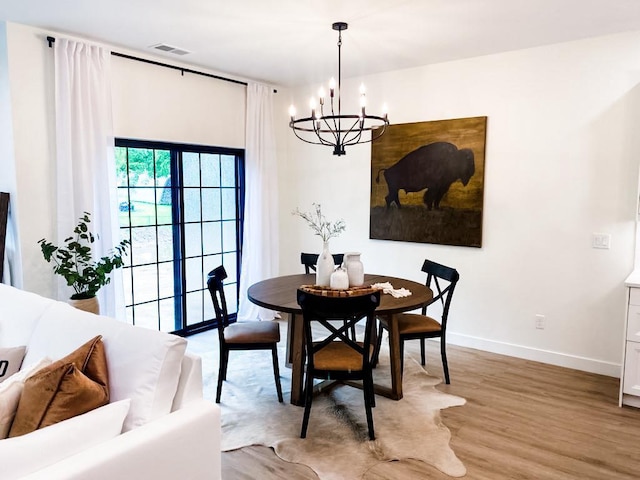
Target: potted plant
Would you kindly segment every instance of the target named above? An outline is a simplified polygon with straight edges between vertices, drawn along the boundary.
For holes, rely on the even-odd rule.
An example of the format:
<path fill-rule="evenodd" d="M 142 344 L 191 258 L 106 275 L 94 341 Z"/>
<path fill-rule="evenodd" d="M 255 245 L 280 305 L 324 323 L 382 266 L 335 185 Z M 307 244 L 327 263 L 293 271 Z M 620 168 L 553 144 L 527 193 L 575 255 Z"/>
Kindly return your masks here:
<path fill-rule="evenodd" d="M 101 257 L 97 262 L 93 258 L 91 245 L 95 242 L 96 238 L 89 229 L 90 213 L 84 212 L 74 230 L 74 235 L 65 239 L 63 247 L 56 246 L 44 239 L 38 241 L 46 261 L 54 263 L 53 272 L 62 276 L 75 292 L 71 297 L 71 303 L 78 308 L 99 314 L 99 307 L 96 296 L 99 289 L 110 282 L 109 274 L 115 269 L 124 266 L 123 257 L 130 245 L 129 240 L 122 240 L 109 255 Z"/>

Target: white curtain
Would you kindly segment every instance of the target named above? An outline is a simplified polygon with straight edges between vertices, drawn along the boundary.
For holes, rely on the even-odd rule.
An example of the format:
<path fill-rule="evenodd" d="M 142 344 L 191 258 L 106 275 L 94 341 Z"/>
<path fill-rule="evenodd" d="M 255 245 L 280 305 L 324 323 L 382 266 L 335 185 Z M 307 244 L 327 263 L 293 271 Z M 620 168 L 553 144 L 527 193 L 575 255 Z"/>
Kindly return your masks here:
<path fill-rule="evenodd" d="M 109 253 L 119 241 L 112 110 L 110 70 L 110 52 L 97 46 L 60 38 L 54 44 L 55 70 L 56 149 L 57 233 L 56 245 L 62 245 L 65 238 L 71 236 L 80 216 L 86 211 L 91 213 L 90 230 L 100 238 L 93 245 L 94 258 L 98 258 Z M 111 283 L 100 289 L 98 296 L 102 315 L 124 317 L 124 301 L 121 272 L 117 269 L 111 276 Z M 59 299 L 66 300 L 73 292 L 60 281 Z"/>
<path fill-rule="evenodd" d="M 238 315 L 238 320 L 272 320 L 275 316 L 275 312 L 256 306 L 249 301 L 246 294 L 248 288 L 254 283 L 277 275 L 279 262 L 278 243 L 277 169 L 275 135 L 273 121 L 273 91 L 268 86 L 250 83 L 247 87 L 245 166 L 246 187 L 245 192 L 244 227 L 241 274 L 239 295 L 240 301 Z"/>

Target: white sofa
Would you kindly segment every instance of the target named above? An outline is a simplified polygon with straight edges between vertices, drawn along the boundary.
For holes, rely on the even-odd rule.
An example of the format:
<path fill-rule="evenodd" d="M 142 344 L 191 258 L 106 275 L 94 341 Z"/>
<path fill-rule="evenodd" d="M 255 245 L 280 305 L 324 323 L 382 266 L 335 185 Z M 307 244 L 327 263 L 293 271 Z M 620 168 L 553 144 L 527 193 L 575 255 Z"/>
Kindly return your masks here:
<path fill-rule="evenodd" d="M 111 318 L 91 314 L 77 310 L 66 304 L 0 284 L 0 347 L 27 346 L 22 369 L 47 357 L 56 360 L 65 356 L 96 335 L 102 335 L 108 364 L 110 405 L 22 436 L 0 440 L 0 479 L 84 480 L 143 479 L 166 480 L 189 479 L 220 479 L 220 411 L 217 405 L 203 399 L 201 358 L 185 353 L 186 340 L 177 336 L 129 325 Z"/>

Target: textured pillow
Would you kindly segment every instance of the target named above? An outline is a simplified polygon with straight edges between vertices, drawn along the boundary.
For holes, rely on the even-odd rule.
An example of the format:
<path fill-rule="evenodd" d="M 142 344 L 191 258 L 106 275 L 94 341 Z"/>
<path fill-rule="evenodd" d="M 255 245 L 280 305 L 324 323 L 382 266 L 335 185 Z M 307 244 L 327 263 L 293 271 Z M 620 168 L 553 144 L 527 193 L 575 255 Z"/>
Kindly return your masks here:
<path fill-rule="evenodd" d="M 0 439 L 4 439 L 8 436 L 18 405 L 23 389 L 25 380 L 42 368 L 52 363 L 49 358 L 45 358 L 37 362 L 24 368 L 10 377 L 4 382 L 0 384 Z"/>
<path fill-rule="evenodd" d="M 19 370 L 25 355 L 26 346 L 20 346 L 18 347 L 0 348 L 0 383 L 15 373 Z"/>
<path fill-rule="evenodd" d="M 9 435 L 9 437 L 16 437 L 85 413 L 108 403 L 109 397 L 107 363 L 101 336 L 96 336 L 73 352 L 39 371 L 25 381 L 24 388 Z"/>
<path fill-rule="evenodd" d="M 0 479 L 5 480 L 13 480 L 35 472 L 119 435 L 131 401 L 127 399 L 106 405 L 87 413 L 19 437 L 0 440 Z"/>

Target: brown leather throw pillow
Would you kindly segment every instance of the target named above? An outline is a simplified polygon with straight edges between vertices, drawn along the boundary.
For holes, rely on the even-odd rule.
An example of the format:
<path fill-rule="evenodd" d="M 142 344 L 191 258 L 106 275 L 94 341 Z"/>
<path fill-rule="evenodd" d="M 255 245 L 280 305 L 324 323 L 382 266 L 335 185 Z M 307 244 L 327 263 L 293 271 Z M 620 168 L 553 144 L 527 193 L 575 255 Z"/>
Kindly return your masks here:
<path fill-rule="evenodd" d="M 96 336 L 73 352 L 39 371 L 25 381 L 24 388 L 9 435 L 9 437 L 19 436 L 82 414 L 109 403 L 108 372 L 104 346 L 100 336 Z"/>

